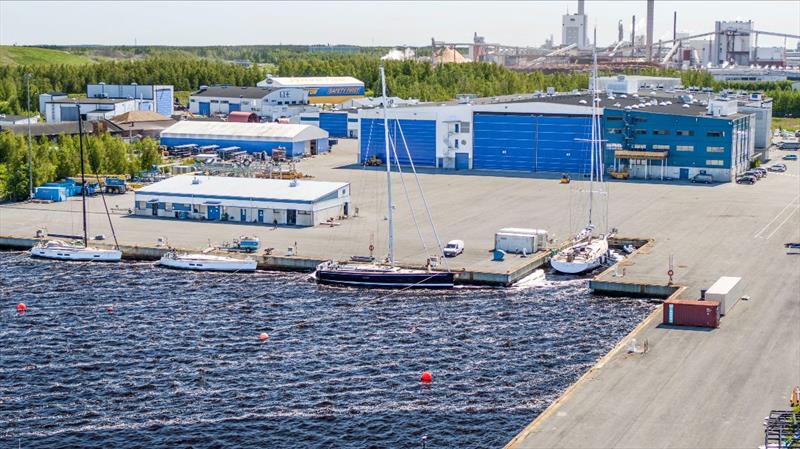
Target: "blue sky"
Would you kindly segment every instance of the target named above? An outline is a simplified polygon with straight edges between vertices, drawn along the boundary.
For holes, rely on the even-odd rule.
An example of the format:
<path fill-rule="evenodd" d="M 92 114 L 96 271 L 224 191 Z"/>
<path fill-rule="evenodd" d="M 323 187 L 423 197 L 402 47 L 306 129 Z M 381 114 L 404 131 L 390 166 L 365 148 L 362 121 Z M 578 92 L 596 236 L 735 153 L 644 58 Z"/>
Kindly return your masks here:
<path fill-rule="evenodd" d="M 219 2 L 215 1 L 149 2 L 142 1 L 108 2 L 97 1 L 83 2 L 23 2 L 0 0 L 0 45 L 64 44 L 107 44 L 202 45 L 338 43 L 364 45 L 427 45 L 433 36 L 438 40 L 469 42 L 476 31 L 489 41 L 513 45 L 541 45 L 552 33 L 559 44 L 561 14 L 577 10 L 577 1 L 486 2 L 476 1 L 416 2 L 340 2 Z M 655 0 L 655 36 L 671 38 L 673 10 L 678 12 L 678 29 L 696 33 L 712 31 L 715 20 L 753 20 L 758 30 L 800 34 L 800 1 L 675 1 Z M 628 37 L 632 14 L 637 15 L 637 29 L 644 33 L 645 0 L 613 1 L 586 0 L 591 25 L 597 25 L 599 42 L 608 44 L 616 38 L 618 20 L 622 20 Z M 759 36 L 759 46 L 783 45 L 784 39 Z M 793 48 L 797 41 L 789 40 L 788 45 Z"/>

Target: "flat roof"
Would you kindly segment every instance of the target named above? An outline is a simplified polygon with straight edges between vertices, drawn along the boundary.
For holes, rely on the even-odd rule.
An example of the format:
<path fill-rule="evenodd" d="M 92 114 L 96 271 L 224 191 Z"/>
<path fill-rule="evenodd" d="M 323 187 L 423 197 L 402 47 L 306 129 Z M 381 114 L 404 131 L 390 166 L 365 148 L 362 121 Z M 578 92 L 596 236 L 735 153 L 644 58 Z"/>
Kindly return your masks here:
<path fill-rule="evenodd" d="M 218 199 L 227 199 L 273 201 L 314 202 L 340 189 L 348 187 L 350 183 L 297 180 L 287 180 L 252 178 L 211 176 L 177 175 L 136 190 L 137 194 L 159 195 L 170 196 L 168 195 L 203 197 Z M 195 183 L 195 179 L 200 182 Z"/>
<path fill-rule="evenodd" d="M 239 86 L 211 86 L 199 90 L 191 94 L 191 96 L 198 97 L 212 97 L 235 98 L 239 98 L 260 99 L 270 93 L 280 89 L 275 87 L 261 87 L 247 86 L 243 87 Z"/>
<path fill-rule="evenodd" d="M 47 103 L 68 104 L 115 104 L 134 100 L 132 99 L 104 98 L 89 98 L 83 97 L 81 98 L 75 98 L 53 99 L 46 101 Z"/>
<path fill-rule="evenodd" d="M 265 139 L 274 139 L 296 141 L 301 141 L 327 138 L 329 133 L 316 126 L 296 124 L 223 122 L 184 120 L 176 123 L 163 131 L 161 135 L 162 138 L 234 138 L 246 140 Z"/>
<path fill-rule="evenodd" d="M 268 85 L 272 82 L 277 83 L 283 86 L 329 86 L 348 85 L 346 86 L 357 85 L 361 86 L 365 84 L 356 78 L 349 76 L 339 76 L 337 77 L 268 77 L 265 81 Z"/>
<path fill-rule="evenodd" d="M 64 134 L 67 135 L 77 135 L 79 130 L 77 121 L 67 121 L 56 123 L 33 123 L 30 125 L 31 135 L 36 137 L 41 136 L 47 136 Z M 8 130 L 16 134 L 26 134 L 28 129 L 28 125 L 18 124 L 16 125 L 6 125 L 0 126 L 0 130 Z M 102 121 L 109 132 L 114 133 L 119 133 L 124 130 L 111 121 L 103 119 Z M 85 133 L 93 132 L 95 121 L 84 121 L 83 127 Z"/>

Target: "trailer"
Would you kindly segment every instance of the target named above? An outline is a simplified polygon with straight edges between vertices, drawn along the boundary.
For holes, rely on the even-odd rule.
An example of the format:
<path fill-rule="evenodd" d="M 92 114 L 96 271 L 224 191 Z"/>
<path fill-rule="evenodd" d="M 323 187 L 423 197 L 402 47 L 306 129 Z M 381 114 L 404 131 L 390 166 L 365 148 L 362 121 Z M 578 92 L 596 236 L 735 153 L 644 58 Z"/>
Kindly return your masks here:
<path fill-rule="evenodd" d="M 124 178 L 114 177 L 106 177 L 104 180 L 105 187 L 104 189 L 106 193 L 113 194 L 111 193 L 120 194 L 124 194 L 127 190 L 127 183 Z"/>
<path fill-rule="evenodd" d="M 503 228 L 496 232 L 495 237 L 495 250 L 501 250 L 510 253 L 520 253 L 531 254 L 540 250 L 546 249 L 548 241 L 548 234 L 546 230 L 539 229 L 519 228 Z"/>
<path fill-rule="evenodd" d="M 733 277 L 723 276 L 718 279 L 710 288 L 706 290 L 702 296 L 704 300 L 720 301 L 720 314 L 724 315 L 728 313 L 742 296 L 742 285 L 740 277 Z"/>

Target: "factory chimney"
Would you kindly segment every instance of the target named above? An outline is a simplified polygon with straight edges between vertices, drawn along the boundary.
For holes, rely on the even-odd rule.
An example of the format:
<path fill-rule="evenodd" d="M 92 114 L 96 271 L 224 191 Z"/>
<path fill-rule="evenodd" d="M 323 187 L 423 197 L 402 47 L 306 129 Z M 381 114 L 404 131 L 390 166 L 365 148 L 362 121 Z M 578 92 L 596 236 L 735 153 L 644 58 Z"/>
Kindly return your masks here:
<path fill-rule="evenodd" d="M 578 0 L 578 12 L 576 12 L 580 15 L 583 15 L 585 12 L 585 0 Z"/>
<path fill-rule="evenodd" d="M 631 47 L 635 49 L 635 38 L 636 22 L 636 18 L 634 14 L 632 17 L 631 40 Z"/>
<path fill-rule="evenodd" d="M 620 21 L 619 19 L 618 26 L 618 41 L 616 42 L 622 42 L 624 38 L 623 24 L 621 19 Z"/>
<path fill-rule="evenodd" d="M 647 57 L 648 61 L 652 61 L 653 51 L 653 35 L 654 13 L 654 0 L 647 0 L 647 11 L 646 34 L 646 39 Z"/>

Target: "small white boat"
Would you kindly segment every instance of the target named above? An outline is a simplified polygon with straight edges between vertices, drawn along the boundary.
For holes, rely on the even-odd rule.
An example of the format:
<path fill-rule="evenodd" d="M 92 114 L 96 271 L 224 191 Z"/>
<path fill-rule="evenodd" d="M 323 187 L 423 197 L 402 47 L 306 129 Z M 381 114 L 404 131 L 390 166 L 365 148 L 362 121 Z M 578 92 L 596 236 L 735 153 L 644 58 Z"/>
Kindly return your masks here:
<path fill-rule="evenodd" d="M 31 255 L 35 257 L 60 260 L 87 261 L 95 261 L 116 262 L 121 260 L 122 254 L 121 250 L 101 249 L 84 246 L 82 243 L 70 243 L 59 240 L 47 240 L 39 243 L 31 249 Z"/>
<path fill-rule="evenodd" d="M 605 260 L 609 250 L 607 236 L 602 236 L 595 238 L 591 237 L 591 229 L 587 228 L 577 237 L 581 237 L 588 232 L 590 236 L 581 238 L 576 238 L 576 243 L 555 255 L 551 258 L 550 263 L 553 268 L 561 273 L 570 274 L 577 274 L 593 270 L 601 265 Z"/>
<path fill-rule="evenodd" d="M 228 257 L 203 254 L 178 254 L 174 251 L 170 251 L 162 256 L 158 264 L 165 267 L 177 269 L 200 271 L 243 272 L 252 272 L 256 270 L 257 262 L 253 259 L 239 259 Z"/>

